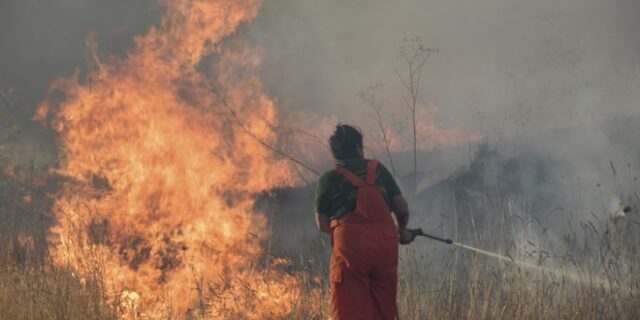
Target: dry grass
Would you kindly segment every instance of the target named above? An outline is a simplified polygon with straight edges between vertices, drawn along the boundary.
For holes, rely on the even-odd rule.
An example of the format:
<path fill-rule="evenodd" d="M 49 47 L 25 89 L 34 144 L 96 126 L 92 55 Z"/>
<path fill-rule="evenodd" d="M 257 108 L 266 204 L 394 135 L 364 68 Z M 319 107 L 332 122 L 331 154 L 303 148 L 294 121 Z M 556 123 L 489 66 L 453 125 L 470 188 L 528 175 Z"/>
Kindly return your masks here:
<path fill-rule="evenodd" d="M 48 206 L 42 185 L 38 186 L 33 171 L 11 168 L 11 177 L 0 173 L 0 253 L 0 319 L 116 319 L 115 308 L 103 294 L 98 275 L 92 279 L 80 279 L 67 270 L 55 267 L 48 258 L 46 242 L 46 229 L 51 221 L 43 214 Z"/>
<path fill-rule="evenodd" d="M 636 271 L 640 258 L 636 248 L 640 227 L 631 218 L 618 221 L 573 221 L 573 228 L 582 231 L 553 238 L 544 231 L 540 237 L 523 245 L 532 229 L 547 230 L 531 217 L 513 214 L 508 196 L 495 198 L 491 207 L 492 217 L 484 221 L 485 229 L 478 229 L 473 222 L 459 228 L 457 239 L 469 239 L 465 243 L 506 254 L 511 257 L 565 272 L 559 275 L 552 272 L 520 267 L 514 264 L 486 257 L 423 239 L 401 250 L 401 271 L 398 302 L 403 319 L 640 319 L 640 308 L 637 303 L 640 290 L 640 278 Z M 3 245 L 0 249 L 0 319 L 117 319 L 125 316 L 120 298 L 106 296 L 99 273 L 82 280 L 68 270 L 57 268 L 48 260 L 44 233 L 49 223 L 42 217 L 47 205 L 33 200 L 25 201 L 25 196 L 34 194 L 32 183 L 17 183 L 3 176 L 0 194 L 2 202 L 0 236 Z M 327 319 L 328 289 L 326 266 L 302 258 L 295 262 L 295 271 L 303 271 L 303 299 L 295 305 L 287 319 Z M 164 318 L 183 319 L 209 319 L 206 305 L 216 301 L 195 301 L 193 310 L 187 314 L 166 313 Z M 247 317 L 236 311 L 219 315 L 215 318 L 240 319 Z M 570 277 L 573 273 L 582 275 L 581 282 Z"/>
<path fill-rule="evenodd" d="M 0 271 L 0 318 L 5 319 L 117 319 L 112 307 L 108 305 L 99 287 L 95 282 L 81 283 L 78 279 L 68 272 L 47 266 L 33 266 L 23 265 L 19 266 L 6 262 Z"/>
<path fill-rule="evenodd" d="M 636 246 L 640 227 L 632 221 L 583 222 L 584 233 L 575 233 L 562 237 L 562 245 L 553 244 L 550 236 L 540 238 L 523 246 L 517 242 L 528 234 L 537 220 L 524 217 L 513 217 L 506 205 L 503 212 L 497 211 L 492 220 L 486 222 L 490 230 L 468 230 L 470 234 L 460 234 L 459 238 L 475 238 L 466 242 L 478 247 L 505 254 L 510 257 L 543 268 L 539 269 L 521 266 L 429 240 L 417 239 L 418 243 L 411 246 L 402 247 L 398 303 L 401 319 L 635 319 L 640 318 L 640 307 L 637 302 L 640 291 L 640 277 L 636 270 L 640 260 Z M 319 318 L 328 318 L 323 313 Z"/>
<path fill-rule="evenodd" d="M 626 243 L 617 236 L 612 236 L 613 230 L 608 229 L 601 238 L 591 240 L 592 250 L 587 245 L 574 247 L 572 251 L 552 257 L 550 248 L 536 247 L 527 254 L 512 253 L 508 255 L 546 268 L 542 270 L 524 267 L 454 248 L 440 261 L 428 256 L 406 250 L 401 279 L 399 304 L 403 319 L 638 319 L 640 312 L 637 301 L 640 290 L 640 277 L 636 275 L 634 267 L 640 262 L 631 243 Z M 487 241 L 475 245 L 479 247 L 491 247 Z"/>

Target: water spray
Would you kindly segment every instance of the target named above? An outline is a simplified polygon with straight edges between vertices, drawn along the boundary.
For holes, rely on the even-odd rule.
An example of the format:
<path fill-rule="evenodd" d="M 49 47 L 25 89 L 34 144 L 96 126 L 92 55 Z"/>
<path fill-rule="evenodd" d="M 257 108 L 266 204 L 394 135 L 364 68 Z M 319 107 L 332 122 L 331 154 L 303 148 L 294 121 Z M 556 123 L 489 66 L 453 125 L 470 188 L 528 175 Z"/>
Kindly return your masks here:
<path fill-rule="evenodd" d="M 407 229 L 413 234 L 414 238 L 417 236 L 421 236 L 471 251 L 507 262 L 526 268 L 548 273 L 561 278 L 565 278 L 577 283 L 584 284 L 590 286 L 597 286 L 603 288 L 611 289 L 611 283 L 606 279 L 599 277 L 590 275 L 584 276 L 577 273 L 563 270 L 559 270 L 522 261 L 516 260 L 511 257 L 488 251 L 454 241 L 448 238 L 444 238 L 424 233 L 422 229 L 418 228 L 419 229 Z"/>
<path fill-rule="evenodd" d="M 434 240 L 459 247 L 465 249 L 501 260 L 506 261 L 527 267 L 534 268 L 543 268 L 532 264 L 515 260 L 513 258 L 502 255 L 484 250 L 467 245 L 461 243 L 455 242 L 452 239 L 440 237 L 424 233 L 422 229 L 418 228 L 419 229 L 408 229 L 413 235 L 414 237 L 421 236 Z"/>

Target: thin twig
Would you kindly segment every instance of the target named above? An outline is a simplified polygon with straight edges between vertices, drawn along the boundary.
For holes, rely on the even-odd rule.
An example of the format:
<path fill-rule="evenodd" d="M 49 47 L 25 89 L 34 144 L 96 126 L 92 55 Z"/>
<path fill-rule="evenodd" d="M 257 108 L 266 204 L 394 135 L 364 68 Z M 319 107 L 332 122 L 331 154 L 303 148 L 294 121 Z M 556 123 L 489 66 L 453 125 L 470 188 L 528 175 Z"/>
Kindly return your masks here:
<path fill-rule="evenodd" d="M 376 94 L 381 85 L 375 85 L 370 87 L 366 90 L 359 92 L 358 95 L 364 102 L 368 104 L 375 114 L 374 120 L 376 121 L 381 132 L 385 147 L 388 159 L 389 159 L 393 175 L 395 176 L 396 174 L 392 156 L 390 151 L 389 140 L 382 118 L 381 109 L 382 111 L 383 99 L 376 99 Z"/>
<path fill-rule="evenodd" d="M 293 134 L 298 133 L 306 136 L 314 140 L 324 148 L 330 151 L 330 147 L 325 143 L 319 137 L 314 134 L 301 129 L 296 128 L 292 128 L 288 130 L 287 131 L 288 134 Z"/>
<path fill-rule="evenodd" d="M 232 109 L 224 97 L 220 93 L 212 84 L 208 83 L 209 88 L 210 88 L 227 109 L 233 121 L 248 135 L 253 139 L 264 147 L 282 156 L 299 165 L 318 176 L 320 175 L 320 173 L 308 165 L 301 161 L 295 158 L 291 155 L 267 143 L 257 136 L 249 129 L 245 125 L 238 116 L 236 112 Z"/>

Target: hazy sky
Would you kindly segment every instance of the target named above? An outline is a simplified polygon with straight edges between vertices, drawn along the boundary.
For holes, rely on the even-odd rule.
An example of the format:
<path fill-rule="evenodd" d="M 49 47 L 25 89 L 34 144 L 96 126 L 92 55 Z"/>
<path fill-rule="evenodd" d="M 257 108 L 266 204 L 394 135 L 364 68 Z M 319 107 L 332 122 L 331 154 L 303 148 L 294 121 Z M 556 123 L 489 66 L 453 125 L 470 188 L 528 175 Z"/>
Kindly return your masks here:
<path fill-rule="evenodd" d="M 10 99 L 18 118 L 30 117 L 38 103 L 42 100 L 50 82 L 59 77 L 70 75 L 76 68 L 82 68 L 86 65 L 85 52 L 85 38 L 92 33 L 97 36 L 101 52 L 105 55 L 121 54 L 132 45 L 133 36 L 146 31 L 151 23 L 158 22 L 163 9 L 153 1 L 101 0 L 62 0 L 58 1 L 40 0 L 0 0 L 0 89 L 5 93 L 13 89 Z"/>
<path fill-rule="evenodd" d="M 431 57 L 424 69 L 421 104 L 430 104 L 441 109 L 436 121 L 443 127 L 493 136 L 535 135 L 577 126 L 585 126 L 599 130 L 602 120 L 612 118 L 637 118 L 640 113 L 640 36 L 640 2 L 633 0 L 548 0 L 526 1 L 500 0 L 398 0 L 394 1 L 372 0 L 335 1 L 316 0 L 265 0 L 257 18 L 238 32 L 238 36 L 250 37 L 264 57 L 262 76 L 268 92 L 276 98 L 283 112 L 311 112 L 362 125 L 371 120 L 363 116 L 366 106 L 355 96 L 358 91 L 378 82 L 385 85 L 380 93 L 386 101 L 385 117 L 408 115 L 401 99 L 402 90 L 394 70 L 402 71 L 404 66 L 396 55 L 403 38 L 417 36 L 441 52 Z M 69 75 L 86 64 L 84 38 L 91 33 L 96 33 L 101 56 L 121 55 L 131 46 L 133 35 L 142 33 L 160 19 L 163 9 L 156 1 L 104 0 L 0 0 L 0 90 L 12 106 L 11 114 L 18 119 L 28 119 L 43 96 L 49 83 L 57 77 Z"/>
<path fill-rule="evenodd" d="M 551 0 L 529 1 L 495 0 L 478 1 L 414 0 L 385 1 L 377 0 L 338 2 L 334 1 L 283 0 L 265 2 L 261 13 L 248 30 L 265 51 L 264 76 L 266 85 L 281 101 L 282 107 L 312 109 L 325 114 L 335 114 L 356 122 L 363 109 L 354 93 L 378 81 L 385 85 L 384 93 L 389 110 L 402 111 L 401 89 L 394 68 L 402 71 L 404 66 L 396 56 L 403 37 L 421 36 L 428 45 L 442 50 L 432 57 L 424 70 L 422 103 L 430 103 L 440 108 L 442 121 L 448 126 L 481 130 L 498 129 L 507 122 L 519 122 L 538 127 L 546 127 L 550 121 L 555 125 L 571 125 L 607 115 L 638 114 L 640 79 L 640 38 L 636 35 L 640 27 L 640 2 L 631 0 Z"/>
<path fill-rule="evenodd" d="M 489 127 L 501 122 L 510 115 L 527 116 L 538 122 L 557 121 L 569 122 L 606 113 L 633 112 L 637 110 L 640 62 L 640 2 L 632 0 L 551 0 L 529 1 L 497 0 L 476 1 L 414 0 L 357 0 L 346 2 L 309 0 L 266 0 L 256 21 L 241 31 L 254 39 L 264 53 L 263 79 L 270 92 L 279 99 L 283 108 L 306 109 L 355 120 L 363 107 L 354 93 L 374 83 L 382 83 L 389 110 L 400 107 L 400 90 L 394 70 L 404 67 L 396 55 L 403 37 L 421 36 L 428 45 L 443 50 L 431 58 L 424 70 L 423 103 L 429 102 L 441 108 L 441 119 L 446 125 L 475 128 Z M 122 54 L 131 44 L 132 36 L 145 31 L 150 24 L 158 22 L 162 9 L 155 1 L 41 0 L 1 0 L 0 5 L 0 89 L 14 88 L 13 100 L 27 114 L 40 99 L 47 84 L 56 77 L 67 74 L 84 65 L 84 38 L 89 33 L 96 33 L 103 54 Z"/>

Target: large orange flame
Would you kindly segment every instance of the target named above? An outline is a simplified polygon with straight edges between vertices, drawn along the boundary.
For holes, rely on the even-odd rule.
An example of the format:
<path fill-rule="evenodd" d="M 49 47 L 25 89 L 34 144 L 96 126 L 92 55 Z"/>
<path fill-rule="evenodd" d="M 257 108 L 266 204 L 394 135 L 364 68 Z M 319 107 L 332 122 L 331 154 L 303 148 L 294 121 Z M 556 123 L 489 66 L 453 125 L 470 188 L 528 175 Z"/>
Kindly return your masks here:
<path fill-rule="evenodd" d="M 78 76 L 58 80 L 52 85 L 50 97 L 39 106 L 38 115 L 59 132 L 61 153 L 59 173 L 70 178 L 57 197 L 54 210 L 59 221 L 52 231 L 52 256 L 59 265 L 70 266 L 82 278 L 100 275 L 107 292 L 123 297 L 125 308 L 136 304 L 136 313 L 159 316 L 191 309 L 211 317 L 272 318 L 288 314 L 299 295 L 298 276 L 264 267 L 260 241 L 268 236 L 264 216 L 253 212 L 255 194 L 287 183 L 290 176 L 288 165 L 257 143 L 254 138 L 269 142 L 277 139 L 272 127 L 277 123 L 276 109 L 272 100 L 264 94 L 259 80 L 252 71 L 260 64 L 259 58 L 241 42 L 220 43 L 235 31 L 239 24 L 255 17 L 259 4 L 257 0 L 162 0 L 167 12 L 160 26 L 135 39 L 135 46 L 124 59 L 110 58 L 108 62 L 101 61 L 92 49 L 96 67 L 88 73 L 88 81 L 81 81 Z M 210 80 L 255 137 L 239 132 L 228 118 L 228 111 L 211 89 Z M 203 57 L 215 54 L 216 79 L 207 79 L 198 70 Z M 55 99 L 60 91 L 65 99 Z"/>

